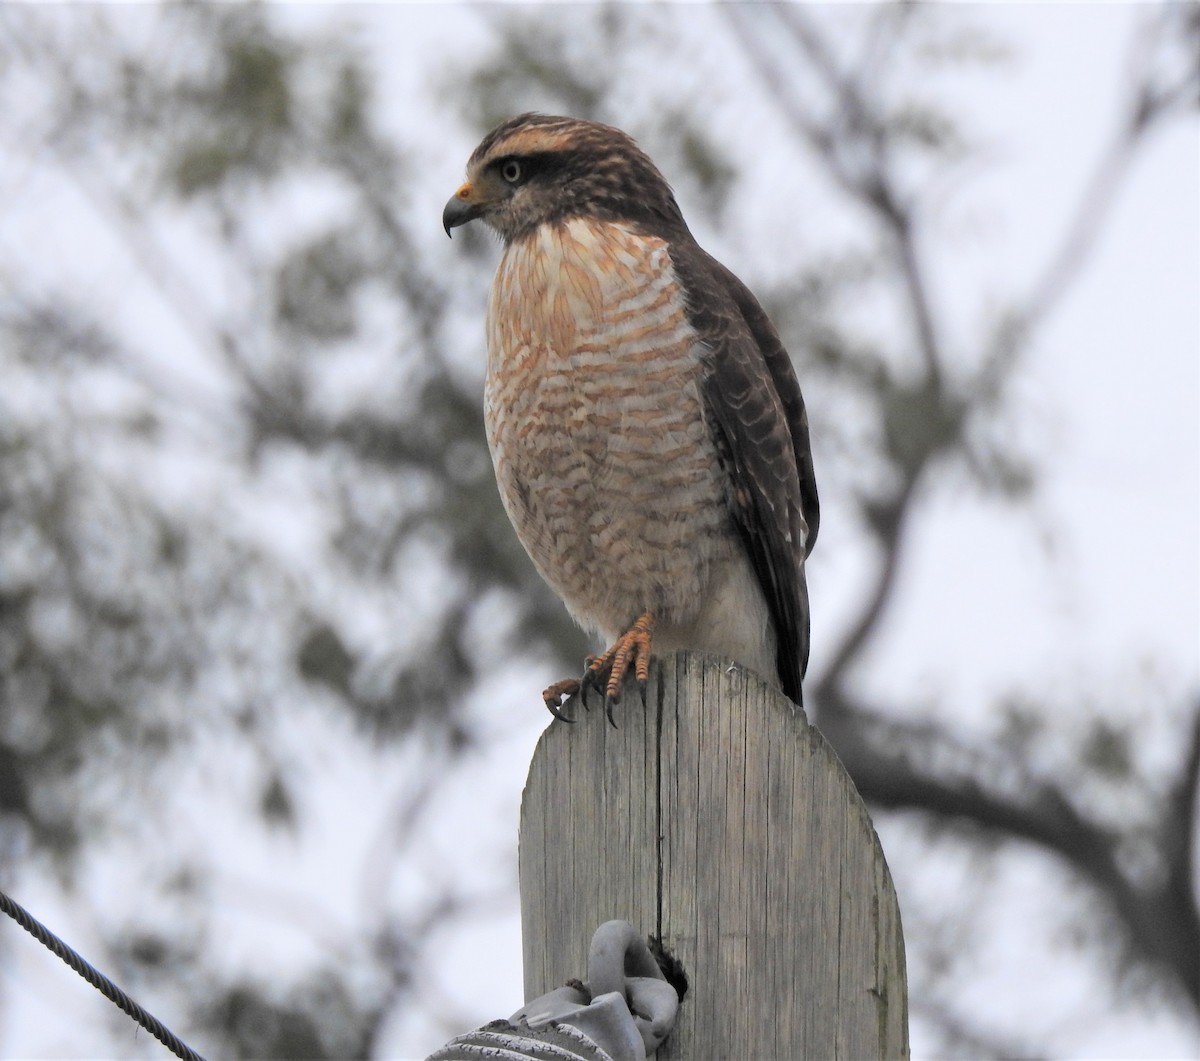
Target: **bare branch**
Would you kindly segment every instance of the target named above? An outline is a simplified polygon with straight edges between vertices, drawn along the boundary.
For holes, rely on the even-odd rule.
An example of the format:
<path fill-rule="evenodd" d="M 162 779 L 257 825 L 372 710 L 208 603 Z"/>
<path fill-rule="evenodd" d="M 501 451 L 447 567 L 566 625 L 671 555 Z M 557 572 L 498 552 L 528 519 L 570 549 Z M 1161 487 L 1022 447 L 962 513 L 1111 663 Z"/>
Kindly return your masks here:
<path fill-rule="evenodd" d="M 181 323 L 203 349 L 214 351 L 260 405 L 272 401 L 270 389 L 251 369 L 243 344 L 227 329 L 216 326 L 205 309 L 197 287 L 147 228 L 145 208 L 137 203 L 96 165 L 78 165 L 48 136 L 44 146 L 57 159 L 61 173 L 74 184 L 98 216 L 127 248 L 147 281 L 155 287 Z M 64 52 L 50 41 L 34 38 L 35 22 L 24 18 L 18 25 L 15 11 L 4 12 L 6 36 L 14 43 L 14 53 L 35 72 L 50 68 L 65 97 L 76 100 L 89 99 L 91 90 L 80 80 Z"/>
<path fill-rule="evenodd" d="M 862 204 L 875 213 L 894 241 L 898 265 L 916 334 L 916 346 L 924 365 L 927 384 L 936 391 L 940 390 L 942 352 L 921 257 L 916 246 L 917 224 L 912 205 L 904 202 L 894 186 L 884 117 L 865 97 L 858 79 L 840 70 L 833 54 L 804 12 L 792 4 L 776 8 L 780 17 L 840 103 L 843 121 L 837 136 L 831 130 L 826 142 L 832 144 L 840 140 L 860 141 L 860 155 L 870 161 L 850 187 Z M 893 21 L 890 13 L 885 10 L 876 16 L 876 21 Z M 829 149 L 823 155 L 831 164 L 836 153 Z"/>
<path fill-rule="evenodd" d="M 1167 864 L 1167 875 L 1163 885 L 1164 905 L 1179 927 L 1178 934 L 1163 941 L 1171 948 L 1174 960 L 1185 972 L 1185 983 L 1192 998 L 1200 1005 L 1200 899 L 1196 892 L 1200 884 L 1200 866 L 1197 861 L 1197 845 L 1200 828 L 1197 817 L 1200 812 L 1200 700 L 1195 705 L 1187 754 L 1178 779 L 1170 795 L 1163 824 L 1163 848 Z"/>
<path fill-rule="evenodd" d="M 831 162 L 835 178 L 846 187 L 850 186 L 848 175 L 837 164 L 837 159 L 830 152 L 829 132 L 810 119 L 807 109 L 794 90 L 794 86 L 788 74 L 755 36 L 749 27 L 748 12 L 742 5 L 730 4 L 720 8 L 763 82 L 768 94 L 803 141 Z"/>
<path fill-rule="evenodd" d="M 1156 91 L 1153 86 L 1152 53 L 1156 36 L 1163 34 L 1171 13 L 1165 9 L 1159 24 L 1147 23 L 1133 45 L 1130 58 L 1134 83 L 1107 147 L 1103 150 L 1058 244 L 1042 270 L 1018 316 L 1019 327 L 1024 339 L 1051 313 L 1080 274 L 1098 237 L 1103 231 L 1139 149 L 1153 127 L 1195 90 L 1200 64 L 1192 66 L 1180 83 L 1169 89 Z"/>
<path fill-rule="evenodd" d="M 1140 135 L 1132 125 L 1123 125 L 1100 158 L 1057 249 L 1041 272 L 1018 316 L 1022 339 L 1027 339 L 1032 330 L 1045 319 L 1066 293 L 1086 262 L 1098 236 L 1104 229 L 1104 222 L 1113 205 L 1134 157 Z"/>
<path fill-rule="evenodd" d="M 843 701 L 839 690 L 848 672 L 879 625 L 894 593 L 907 520 L 912 507 L 917 480 L 913 477 L 905 481 L 893 499 L 875 506 L 870 515 L 870 522 L 882 546 L 874 585 L 855 621 L 833 653 L 831 661 L 822 675 L 813 685 L 815 700 L 822 725 L 830 712 L 836 712 Z"/>
<path fill-rule="evenodd" d="M 1164 882 L 1139 887 L 1123 871 L 1116 855 L 1121 836 L 1082 817 L 1056 783 L 1036 776 L 1019 763 L 1004 761 L 965 746 L 939 729 L 906 725 L 883 718 L 851 701 L 822 717 L 822 727 L 867 802 L 888 809 L 918 810 L 946 819 L 964 819 L 1001 835 L 1030 842 L 1062 858 L 1095 886 L 1110 901 L 1124 929 L 1132 953 L 1140 960 L 1169 972 L 1195 1006 L 1200 1007 L 1200 920 L 1193 897 L 1190 868 L 1184 863 L 1173 865 Z M 1199 737 L 1181 775 L 1180 789 L 1195 774 Z M 1014 779 L 1000 786 L 996 780 L 1008 773 Z M 928 767 L 930 763 L 946 764 L 942 772 Z M 1168 813 L 1168 831 L 1176 820 Z M 1200 715 L 1197 711 L 1196 733 L 1200 733 Z"/>
<path fill-rule="evenodd" d="M 919 998 L 911 998 L 910 1003 L 911 1012 L 928 1020 L 943 1033 L 946 1042 L 939 1044 L 939 1052 L 945 1056 L 989 1058 L 1004 1058 L 1008 1061 L 1030 1061 L 1043 1055 L 1010 1036 L 981 1031 L 978 1027 L 970 1025 L 945 1005 Z"/>

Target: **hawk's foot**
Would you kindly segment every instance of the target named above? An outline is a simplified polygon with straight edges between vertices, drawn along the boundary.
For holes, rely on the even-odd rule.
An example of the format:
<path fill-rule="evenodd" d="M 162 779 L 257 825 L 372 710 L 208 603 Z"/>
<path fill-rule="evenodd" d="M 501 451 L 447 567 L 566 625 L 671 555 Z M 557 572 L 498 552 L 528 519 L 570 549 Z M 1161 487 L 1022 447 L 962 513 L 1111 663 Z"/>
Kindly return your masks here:
<path fill-rule="evenodd" d="M 632 664 L 633 674 L 644 697 L 648 677 L 654 616 L 647 612 L 639 616 L 628 630 L 617 638 L 613 645 L 601 656 L 589 658 L 584 681 L 597 686 L 606 670 L 609 676 L 605 685 L 605 709 L 609 722 L 615 725 L 612 709 L 613 703 L 619 701 L 626 677 Z"/>
<path fill-rule="evenodd" d="M 647 612 L 639 616 L 627 631 L 618 637 L 612 646 L 601 655 L 587 657 L 583 679 L 564 679 L 554 683 L 542 693 L 547 707 L 556 718 L 568 722 L 574 722 L 559 709 L 567 698 L 588 688 L 603 689 L 605 694 L 605 709 L 609 722 L 615 725 L 611 706 L 620 699 L 625 679 L 631 668 L 644 698 L 648 678 L 654 617 L 652 613 Z"/>
<path fill-rule="evenodd" d="M 646 612 L 640 616 L 626 632 L 620 636 L 611 648 L 601 657 L 590 665 L 589 669 L 598 669 L 598 665 L 611 664 L 606 690 L 607 697 L 613 700 L 619 700 L 625 677 L 632 662 L 636 680 L 643 689 L 648 679 L 649 666 L 651 655 L 651 643 L 654 620 L 652 613 Z"/>

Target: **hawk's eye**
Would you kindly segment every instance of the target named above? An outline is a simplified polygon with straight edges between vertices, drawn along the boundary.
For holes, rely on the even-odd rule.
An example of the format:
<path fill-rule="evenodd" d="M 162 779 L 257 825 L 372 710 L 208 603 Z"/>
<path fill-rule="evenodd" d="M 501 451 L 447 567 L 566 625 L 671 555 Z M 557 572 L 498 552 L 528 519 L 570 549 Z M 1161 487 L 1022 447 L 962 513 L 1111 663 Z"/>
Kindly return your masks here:
<path fill-rule="evenodd" d="M 520 162 L 514 159 L 509 159 L 502 164 L 501 171 L 501 176 L 507 183 L 514 184 L 518 183 L 522 176 L 523 171 Z"/>

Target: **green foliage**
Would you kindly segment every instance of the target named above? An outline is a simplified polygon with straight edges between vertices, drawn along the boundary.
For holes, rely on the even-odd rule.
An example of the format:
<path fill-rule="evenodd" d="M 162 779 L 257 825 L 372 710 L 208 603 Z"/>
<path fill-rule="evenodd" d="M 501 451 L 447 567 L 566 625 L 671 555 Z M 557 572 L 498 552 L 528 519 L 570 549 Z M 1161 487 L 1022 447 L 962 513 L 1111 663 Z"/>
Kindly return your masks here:
<path fill-rule="evenodd" d="M 345 233 L 325 233 L 310 244 L 296 249 L 291 259 L 282 264 L 277 280 L 276 313 L 279 323 L 284 327 L 322 342 L 353 338 L 358 323 L 352 296 L 368 271 L 352 239 Z"/>
<path fill-rule="evenodd" d="M 520 110 L 537 109 L 552 113 L 568 113 L 578 117 L 603 120 L 598 108 L 605 93 L 607 80 L 601 67 L 561 62 L 561 58 L 574 51 L 578 38 L 565 18 L 516 17 L 502 21 L 492 59 L 468 73 L 467 90 L 458 97 L 473 127 L 488 129 Z M 606 50 L 613 49 L 621 22 L 610 9 L 593 21 L 594 42 Z"/>
<path fill-rule="evenodd" d="M 220 37 L 209 68 L 201 77 L 178 85 L 177 98 L 193 126 L 187 142 L 181 144 L 171 168 L 175 189 L 185 198 L 218 187 L 237 174 L 261 178 L 275 175 L 284 161 L 287 143 L 294 131 L 293 57 L 266 29 L 258 13 L 244 19 L 223 19 L 216 25 Z"/>
<path fill-rule="evenodd" d="M 362 1012 L 340 978 L 326 974 L 313 977 L 293 991 L 287 1002 L 272 1002 L 259 985 L 245 984 L 231 986 L 207 1005 L 201 1021 L 206 1026 L 224 1034 L 223 1056 L 286 1061 L 290 1059 L 337 1059 L 367 1057 L 371 1041 L 364 1031 L 372 1026 L 376 1015 Z"/>

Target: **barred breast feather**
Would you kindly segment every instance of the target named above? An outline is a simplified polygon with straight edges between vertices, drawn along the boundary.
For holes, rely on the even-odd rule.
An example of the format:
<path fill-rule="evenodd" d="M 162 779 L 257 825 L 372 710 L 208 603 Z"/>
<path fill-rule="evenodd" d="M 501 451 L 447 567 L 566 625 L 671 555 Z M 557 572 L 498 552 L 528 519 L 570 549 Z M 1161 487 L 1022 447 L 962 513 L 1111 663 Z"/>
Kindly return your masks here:
<path fill-rule="evenodd" d="M 488 359 L 485 404 L 486 429 L 503 500 L 520 539 L 543 577 L 561 596 L 577 620 L 611 639 L 642 610 L 653 609 L 660 615 L 656 643 L 669 649 L 674 627 L 683 645 L 704 650 L 683 635 L 717 599 L 729 609 L 727 581 L 755 585 L 728 516 L 725 476 L 705 417 L 700 385 L 702 348 L 691 324 L 666 242 L 619 223 L 578 218 L 543 226 L 506 248 L 494 281 L 488 315 Z M 762 642 L 769 622 L 764 603 L 751 619 L 746 637 Z M 768 653 L 765 671 L 774 669 Z"/>

